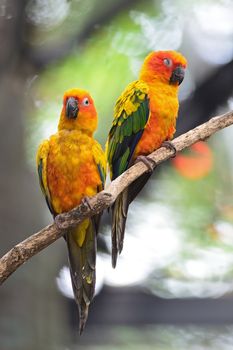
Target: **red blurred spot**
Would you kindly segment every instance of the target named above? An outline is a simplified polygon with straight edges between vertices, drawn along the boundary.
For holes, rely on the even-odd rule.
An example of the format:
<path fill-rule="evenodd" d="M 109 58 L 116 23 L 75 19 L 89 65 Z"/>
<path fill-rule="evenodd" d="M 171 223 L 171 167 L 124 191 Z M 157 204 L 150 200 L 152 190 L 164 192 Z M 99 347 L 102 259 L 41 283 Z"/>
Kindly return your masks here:
<path fill-rule="evenodd" d="M 172 161 L 173 165 L 180 174 L 185 177 L 193 180 L 200 179 L 208 175 L 211 170 L 213 166 L 213 154 L 211 150 L 208 145 L 204 142 L 201 141 L 196 143 L 189 148 L 190 153 L 186 155 L 178 154 Z"/>

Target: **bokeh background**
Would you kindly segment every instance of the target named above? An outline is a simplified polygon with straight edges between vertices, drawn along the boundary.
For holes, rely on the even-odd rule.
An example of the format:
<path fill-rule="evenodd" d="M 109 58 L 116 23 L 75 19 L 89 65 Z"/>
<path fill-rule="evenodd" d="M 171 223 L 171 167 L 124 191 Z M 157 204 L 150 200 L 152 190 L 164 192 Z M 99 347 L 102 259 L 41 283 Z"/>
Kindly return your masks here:
<path fill-rule="evenodd" d="M 97 270 L 97 295 L 90 309 L 88 324 L 81 338 L 78 334 L 78 314 L 72 295 L 67 267 L 67 252 L 62 238 L 33 258 L 13 274 L 0 289 L 0 348 L 4 350 L 120 349 L 197 350 L 202 349 L 233 350 L 233 150 L 232 143 L 233 127 L 220 132 L 204 143 L 199 143 L 158 168 L 142 193 L 130 208 L 124 251 L 115 270 L 111 268 L 109 252 L 110 242 L 109 217 L 104 214 L 100 237 Z M 56 130 L 64 89 L 78 86 L 89 90 L 94 98 L 99 114 L 99 126 L 96 137 L 104 146 L 112 118 L 114 102 L 128 82 L 137 79 L 138 71 L 146 54 L 152 50 L 169 49 L 179 50 L 187 57 L 189 65 L 180 93 L 181 104 L 177 129 L 177 136 L 217 114 L 233 109 L 233 0 L 111 0 L 0 0 L 0 235 L 0 250 L 1 256 L 15 244 L 37 231 L 52 221 L 39 188 L 35 164 L 35 155 L 38 144 Z"/>

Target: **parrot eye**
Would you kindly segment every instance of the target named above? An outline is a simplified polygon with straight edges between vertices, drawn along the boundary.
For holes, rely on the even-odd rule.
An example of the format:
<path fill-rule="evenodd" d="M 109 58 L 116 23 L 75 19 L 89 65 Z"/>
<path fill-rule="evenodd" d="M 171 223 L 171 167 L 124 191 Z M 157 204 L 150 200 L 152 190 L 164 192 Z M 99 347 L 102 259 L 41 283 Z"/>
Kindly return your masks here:
<path fill-rule="evenodd" d="M 88 106 L 90 103 L 88 98 L 84 98 L 83 101 L 83 105 Z"/>
<path fill-rule="evenodd" d="M 172 60 L 168 58 L 164 58 L 163 62 L 165 66 L 170 67 L 172 66 Z"/>

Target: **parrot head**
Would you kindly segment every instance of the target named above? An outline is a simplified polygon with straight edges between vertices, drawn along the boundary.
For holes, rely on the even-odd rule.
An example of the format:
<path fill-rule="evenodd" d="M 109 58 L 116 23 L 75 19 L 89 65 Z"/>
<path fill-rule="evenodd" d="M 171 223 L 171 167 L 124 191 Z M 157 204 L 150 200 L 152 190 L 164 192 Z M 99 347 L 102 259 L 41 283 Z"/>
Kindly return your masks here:
<path fill-rule="evenodd" d="M 146 82 L 151 83 L 160 81 L 166 83 L 176 86 L 180 85 L 184 78 L 185 71 L 186 65 L 187 67 L 187 62 L 184 56 L 178 52 L 174 51 L 154 51 L 149 54 L 146 58 L 143 64 L 141 69 L 140 78 Z"/>
<path fill-rule="evenodd" d="M 75 88 L 69 90 L 64 93 L 63 101 L 63 105 L 62 109 L 58 128 L 59 130 L 64 129 L 71 130 L 75 129 L 80 130 L 89 134 L 91 134 L 96 130 L 97 126 L 97 113 L 95 108 L 93 99 L 87 91 Z"/>

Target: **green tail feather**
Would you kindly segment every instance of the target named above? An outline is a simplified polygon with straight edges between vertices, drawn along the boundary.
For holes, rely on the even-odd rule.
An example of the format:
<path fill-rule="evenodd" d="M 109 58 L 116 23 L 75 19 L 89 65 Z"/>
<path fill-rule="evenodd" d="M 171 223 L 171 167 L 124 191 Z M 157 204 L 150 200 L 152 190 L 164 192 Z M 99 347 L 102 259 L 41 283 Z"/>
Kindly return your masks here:
<path fill-rule="evenodd" d="M 121 193 L 116 200 L 113 206 L 112 207 L 112 265 L 114 269 L 116 266 L 118 256 L 121 252 L 123 248 L 124 239 L 124 235 L 126 222 L 129 203 L 128 200 L 128 189 L 127 189 Z"/>
<path fill-rule="evenodd" d="M 129 186 L 128 191 L 128 199 L 129 203 L 131 203 L 142 189 L 150 178 L 152 174 L 153 173 L 149 172 L 144 174 L 137 179 Z"/>
<path fill-rule="evenodd" d="M 96 264 L 96 233 L 95 226 L 92 220 L 89 220 L 89 224 L 86 230 L 85 238 L 82 247 L 78 244 L 74 237 L 75 230 L 78 228 L 73 229 L 66 234 L 66 239 L 68 247 L 70 268 L 71 277 L 74 295 L 79 309 L 79 329 L 80 335 L 85 327 L 86 322 L 88 317 L 88 311 L 90 303 L 94 296 L 96 276 L 96 272 L 95 268 Z"/>
<path fill-rule="evenodd" d="M 114 269 L 116 266 L 118 256 L 121 252 L 123 248 L 125 228 L 126 224 L 128 209 L 130 204 L 141 190 L 149 179 L 152 173 L 145 173 L 131 184 L 129 187 L 118 196 L 112 208 L 112 265 Z"/>

